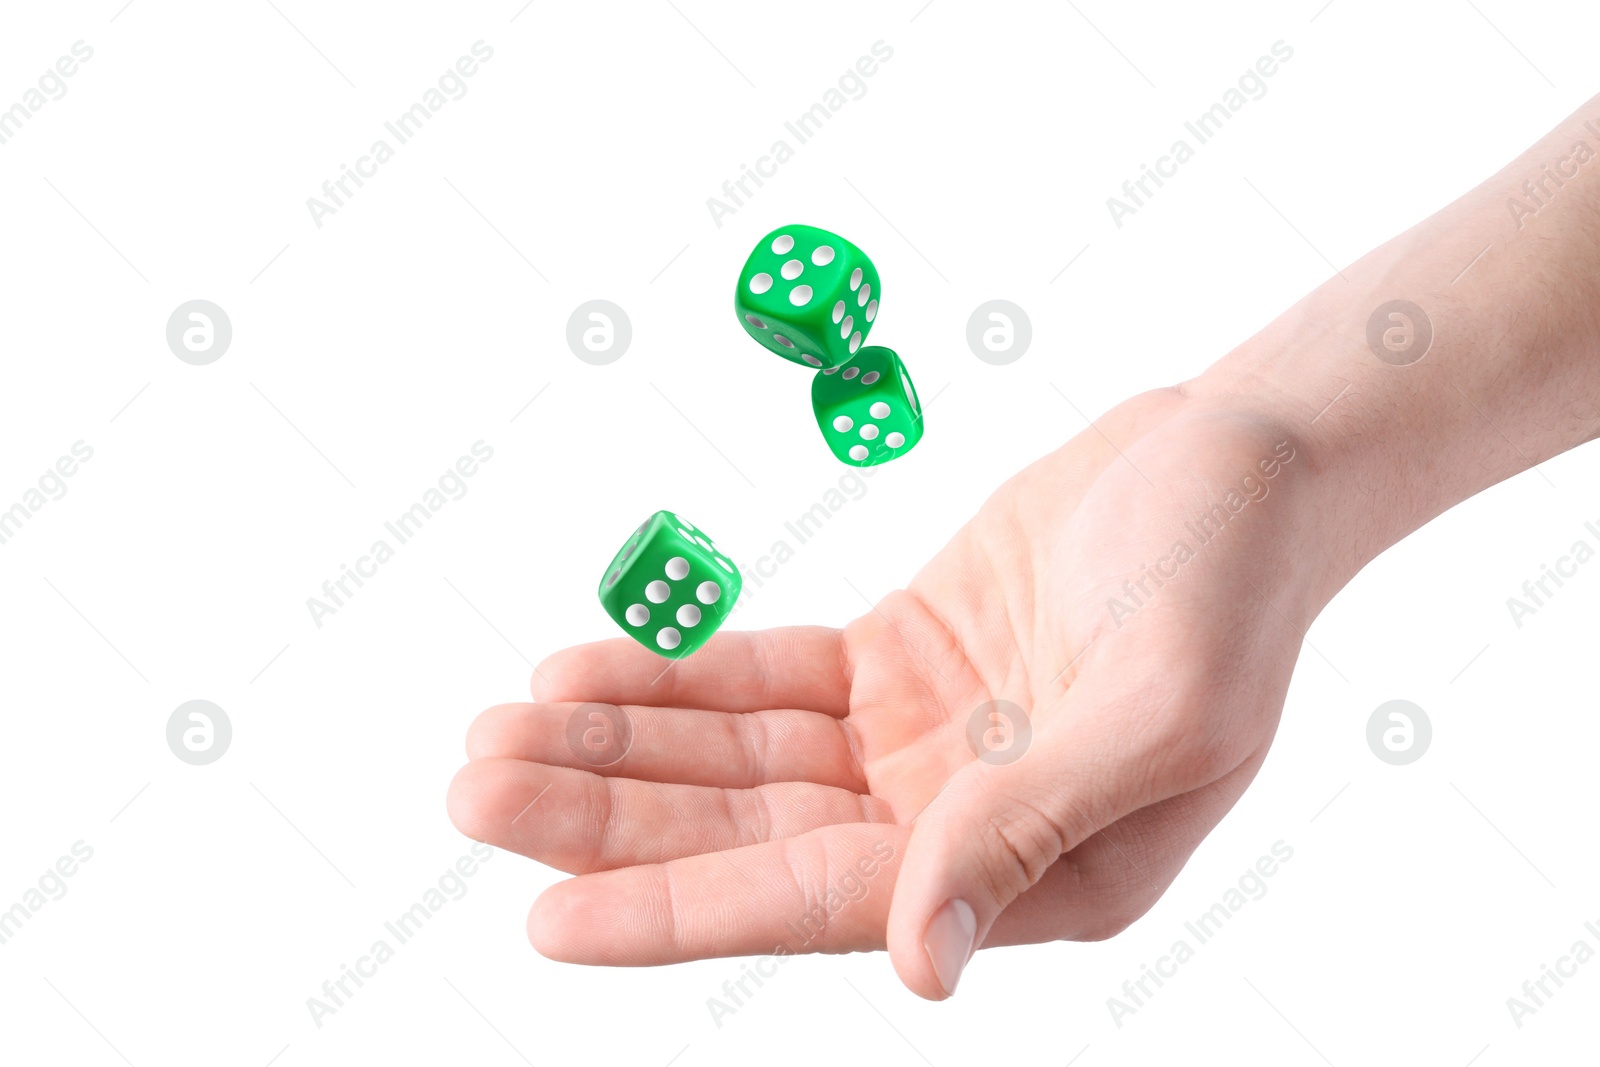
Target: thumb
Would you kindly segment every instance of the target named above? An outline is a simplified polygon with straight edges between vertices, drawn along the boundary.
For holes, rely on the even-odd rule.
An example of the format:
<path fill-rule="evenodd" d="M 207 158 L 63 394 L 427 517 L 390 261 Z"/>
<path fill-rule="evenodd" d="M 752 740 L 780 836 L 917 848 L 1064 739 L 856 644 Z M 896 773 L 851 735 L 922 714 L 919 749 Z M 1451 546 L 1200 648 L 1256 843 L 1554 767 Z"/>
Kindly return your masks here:
<path fill-rule="evenodd" d="M 968 731 L 975 758 L 951 777 L 943 791 L 916 817 L 895 884 L 886 937 L 894 967 L 907 988 L 935 1001 L 953 995 L 964 967 L 1003 910 L 1044 875 L 1055 861 L 1103 827 L 1137 809 L 1201 785 L 1211 762 L 1161 693 L 1094 694 L 1092 680 L 1081 677 L 1064 697 L 1031 712 L 1002 700 L 975 709 Z"/>

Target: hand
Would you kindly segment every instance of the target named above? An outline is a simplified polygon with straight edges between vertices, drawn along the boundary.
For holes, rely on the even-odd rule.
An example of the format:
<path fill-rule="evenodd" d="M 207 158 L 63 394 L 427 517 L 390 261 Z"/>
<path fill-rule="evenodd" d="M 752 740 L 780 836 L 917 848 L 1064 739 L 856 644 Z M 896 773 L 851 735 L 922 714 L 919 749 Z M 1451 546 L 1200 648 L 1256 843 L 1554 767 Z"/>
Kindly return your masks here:
<path fill-rule="evenodd" d="M 625 639 L 571 649 L 547 660 L 533 684 L 537 703 L 491 708 L 468 733 L 469 763 L 451 784 L 450 813 L 463 832 L 580 875 L 545 891 L 528 919 L 534 946 L 556 959 L 602 964 L 655 964 L 722 955 L 889 949 L 900 977 L 917 994 L 938 999 L 952 992 L 973 946 L 1110 937 L 1148 909 L 1257 772 L 1271 740 L 1303 632 L 1327 600 L 1377 553 L 1456 502 L 1600 434 L 1596 316 L 1600 198 L 1593 183 L 1572 182 L 1532 220 L 1506 221 L 1506 197 L 1589 135 L 1600 114 L 1599 96 L 1482 186 L 1345 269 L 1186 387 L 1136 397 L 1009 482 L 915 579 L 841 632 L 810 628 L 723 634 L 663 676 L 659 659 Z M 574 701 L 617 704 L 634 729 L 632 748 L 612 766 L 588 770 L 564 741 Z M 1431 323 L 1434 348 L 1400 367 L 1368 350 L 1370 319 L 1400 293 Z M 1031 741 L 1011 763 L 967 742 L 973 710 L 994 699 L 1021 705 L 1031 718 Z"/>
<path fill-rule="evenodd" d="M 463 833 L 578 875 L 545 891 L 527 924 L 534 947 L 551 958 L 591 964 L 646 965 L 720 956 L 888 949 L 905 985 L 928 999 L 949 996 L 974 947 L 1110 937 L 1146 912 L 1254 777 L 1269 746 L 1304 629 L 1331 593 L 1316 556 L 1315 468 L 1277 424 L 1169 390 L 1135 397 L 1003 486 L 914 580 L 841 631 L 814 627 L 722 634 L 673 668 L 625 638 L 568 649 L 543 662 L 532 684 L 535 702 L 492 707 L 473 724 L 448 803 Z M 631 749 L 609 767 L 589 768 L 566 743 L 566 724 L 577 702 L 619 705 L 632 727 Z M 1032 722 L 1022 757 L 1003 763 L 969 743 L 969 722 L 978 706 L 1000 699 L 1022 707 Z"/>

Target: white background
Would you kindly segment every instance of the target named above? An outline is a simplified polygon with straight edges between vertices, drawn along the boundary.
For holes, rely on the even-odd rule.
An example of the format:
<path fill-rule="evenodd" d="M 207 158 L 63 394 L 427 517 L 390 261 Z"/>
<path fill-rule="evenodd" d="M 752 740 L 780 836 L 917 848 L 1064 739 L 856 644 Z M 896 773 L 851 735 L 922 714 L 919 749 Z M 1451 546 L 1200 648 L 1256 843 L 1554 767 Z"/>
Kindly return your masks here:
<path fill-rule="evenodd" d="M 1592 1061 L 1600 962 L 1589 964 L 1519 1030 L 1504 1002 L 1600 920 L 1600 869 L 1593 852 L 1597 563 L 1518 630 L 1504 601 L 1600 520 L 1600 450 L 1571 453 L 1451 511 L 1370 566 L 1311 630 L 1274 749 L 1255 785 L 1148 916 L 1114 941 L 982 952 L 948 1004 L 905 993 L 883 955 L 796 960 L 719 1029 L 705 1008 L 738 961 L 623 972 L 552 964 L 526 944 L 526 908 L 558 872 L 503 852 L 320 1029 L 305 1005 L 467 850 L 442 803 L 470 719 L 486 705 L 525 697 L 530 660 L 614 630 L 593 599 L 601 567 L 645 514 L 679 509 L 748 566 L 847 473 L 816 436 L 804 372 L 749 343 L 728 307 L 735 273 L 757 236 L 793 220 L 841 231 L 875 258 L 886 289 L 872 341 L 899 350 L 929 403 L 926 440 L 887 468 L 749 599 L 735 626 L 844 621 L 911 575 L 1002 478 L 1129 394 L 1194 375 L 1340 266 L 1482 180 L 1592 94 L 1600 14 L 1576 2 L 1077 4 L 570 4 L 338 5 L 106 0 L 7 10 L 0 38 L 0 107 L 12 105 L 78 39 L 95 54 L 0 152 L 4 388 L 0 390 L 0 508 L 12 505 L 79 439 L 95 454 L 0 552 L 5 690 L 0 908 L 11 906 L 80 839 L 94 854 L 0 951 L 0 1061 L 88 1064 L 583 1063 L 1052 1063 L 1493 1064 Z M 1295 51 L 1256 99 L 1119 230 L 1104 203 L 1280 39 Z M 495 454 L 427 527 L 319 629 L 305 603 L 481 439 Z M 318 229 L 305 205 L 480 38 L 495 54 L 414 140 Z M 1117 1027 L 1106 1004 L 1280 839 L 1294 857 L 1152 1000 Z M 894 54 L 826 127 L 719 228 L 704 204 L 881 39 Z M 1033 347 L 1009 367 L 980 363 L 963 337 L 970 311 L 992 297 L 1015 301 L 1032 317 Z M 164 740 L 168 715 L 189 699 L 216 701 L 233 721 L 232 747 L 209 767 L 180 763 Z M 1435 740 L 1419 763 L 1393 768 L 1367 750 L 1367 716 L 1394 697 L 1426 708 Z M 565 346 L 568 314 L 593 297 L 627 309 L 634 341 L 615 364 L 587 366 Z M 191 367 L 167 350 L 167 316 L 196 297 L 224 307 L 235 337 L 217 363 Z"/>

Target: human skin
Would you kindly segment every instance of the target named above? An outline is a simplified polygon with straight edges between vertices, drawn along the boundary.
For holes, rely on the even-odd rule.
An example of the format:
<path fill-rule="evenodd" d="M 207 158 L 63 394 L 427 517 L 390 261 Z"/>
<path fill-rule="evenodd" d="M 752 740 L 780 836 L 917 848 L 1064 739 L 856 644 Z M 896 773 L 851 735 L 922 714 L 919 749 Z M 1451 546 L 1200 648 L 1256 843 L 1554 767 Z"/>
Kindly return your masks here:
<path fill-rule="evenodd" d="M 1565 164 L 1579 140 L 1600 152 L 1600 96 L 1495 177 L 1342 271 L 1194 380 L 1134 397 L 1004 484 L 911 581 L 842 630 L 803 627 L 721 635 L 662 675 L 664 662 L 626 638 L 569 648 L 540 664 L 531 702 L 489 708 L 472 726 L 447 806 L 463 833 L 577 875 L 544 891 L 528 916 L 531 942 L 549 958 L 590 964 L 648 965 L 719 956 L 888 949 L 903 983 L 928 999 L 948 997 L 975 947 L 1111 937 L 1149 909 L 1255 776 L 1271 742 L 1304 633 L 1328 601 L 1374 556 L 1456 502 L 1600 434 L 1600 157 Z M 1425 309 L 1435 338 L 1421 361 L 1398 367 L 1375 357 L 1365 338 L 1373 310 L 1398 297 Z M 567 746 L 566 722 L 582 702 L 617 705 L 633 727 L 632 747 L 613 765 L 592 769 Z M 1026 708 L 1033 732 L 1023 757 L 1004 764 L 979 759 L 967 736 L 973 709 L 998 699 Z M 840 908 L 809 941 L 793 931 L 878 848 L 864 895 Z M 1220 502 L 1219 532 L 1197 537 L 1198 523 Z M 1539 209 L 1517 217 L 1508 199 Z"/>

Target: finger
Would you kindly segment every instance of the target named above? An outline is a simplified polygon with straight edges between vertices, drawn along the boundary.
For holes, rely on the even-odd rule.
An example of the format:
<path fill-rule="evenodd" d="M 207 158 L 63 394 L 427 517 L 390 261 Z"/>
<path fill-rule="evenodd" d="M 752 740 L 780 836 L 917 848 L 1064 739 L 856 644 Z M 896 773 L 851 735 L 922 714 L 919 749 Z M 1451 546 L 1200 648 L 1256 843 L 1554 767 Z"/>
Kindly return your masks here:
<path fill-rule="evenodd" d="M 530 940 L 542 955 L 561 961 L 616 966 L 643 966 L 736 955 L 779 956 L 802 952 L 845 952 L 881 949 L 891 890 L 907 831 L 902 826 L 851 824 L 823 828 L 801 836 L 738 849 L 577 877 L 551 886 L 536 900 L 527 921 Z"/>
<path fill-rule="evenodd" d="M 551 886 L 536 902 L 529 915 L 529 938 L 548 958 L 591 965 L 642 966 L 738 955 L 780 956 L 800 952 L 851 952 L 883 949 L 891 896 L 910 831 L 903 826 L 846 824 L 767 844 L 578 877 Z M 1094 940 L 1111 935 L 1147 909 L 1174 878 L 1196 846 L 1244 790 L 1260 761 L 1206 787 L 1141 810 L 1098 833 L 1053 866 L 1044 878 L 1011 905 L 991 930 L 986 946 L 1030 943 L 1058 939 Z"/>
<path fill-rule="evenodd" d="M 844 721 L 821 713 L 785 709 L 736 714 L 695 709 L 563 703 L 498 705 L 483 712 L 468 729 L 468 758 L 501 757 L 591 771 L 601 776 L 742 789 L 775 782 L 808 782 L 866 793 L 866 782 Z M 599 750 L 584 747 L 584 734 L 592 720 L 608 728 L 608 737 L 624 737 L 624 742 Z"/>
<path fill-rule="evenodd" d="M 567 872 L 589 872 L 671 860 L 791 837 L 834 824 L 885 821 L 891 816 L 884 802 L 841 789 L 802 783 L 778 783 L 742 790 L 650 783 L 501 758 L 475 760 L 460 770 L 449 788 L 448 809 L 454 824 L 469 837 L 522 854 Z"/>
<path fill-rule="evenodd" d="M 1006 908 L 982 942 L 985 948 L 1059 940 L 1096 941 L 1114 937 L 1146 913 L 1171 885 L 1197 847 L 1238 800 L 1252 780 L 1266 754 L 1266 749 L 1214 783 L 1141 809 L 1100 830 L 1056 862 L 1039 882 Z"/>
<path fill-rule="evenodd" d="M 1169 690 L 1129 687 L 1125 671 L 1094 671 L 1092 665 L 1055 705 L 1035 709 L 1032 744 L 1021 759 L 1002 766 L 976 760 L 958 772 L 915 821 L 889 922 L 888 942 L 897 972 L 910 990 L 930 999 L 943 999 L 953 993 L 963 968 L 1000 914 L 1049 870 L 1059 857 L 1082 844 L 1092 833 L 1141 808 L 1212 782 L 1243 761 L 1248 753 L 1229 751 L 1238 734 L 1217 730 Z"/>
<path fill-rule="evenodd" d="M 841 717 L 848 713 L 849 686 L 840 631 L 821 627 L 794 627 L 759 631 L 718 633 L 690 658 L 666 661 L 626 637 L 582 645 L 555 653 L 540 664 L 532 680 L 533 697 L 540 701 L 590 701 L 613 704 L 690 707 L 732 713 L 778 708 L 804 709 Z"/>

